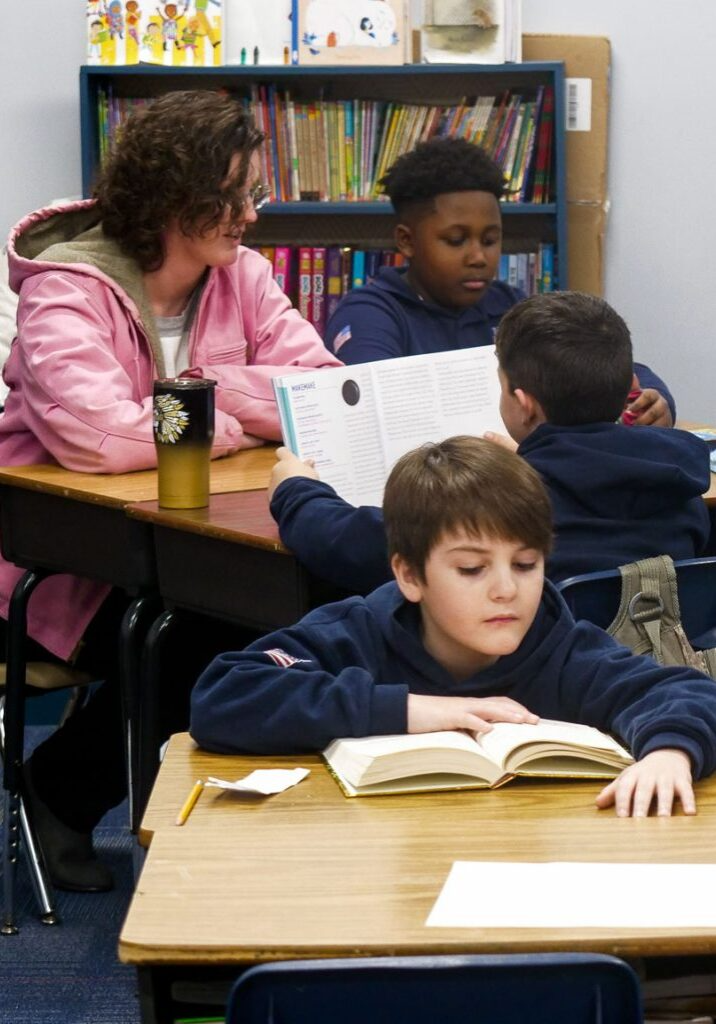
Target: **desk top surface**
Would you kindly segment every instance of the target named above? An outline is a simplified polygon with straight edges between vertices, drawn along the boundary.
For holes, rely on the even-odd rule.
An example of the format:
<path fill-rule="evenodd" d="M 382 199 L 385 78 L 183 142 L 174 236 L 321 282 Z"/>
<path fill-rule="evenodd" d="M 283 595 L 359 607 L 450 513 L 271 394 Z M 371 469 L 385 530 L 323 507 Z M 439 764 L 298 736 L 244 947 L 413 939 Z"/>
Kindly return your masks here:
<path fill-rule="evenodd" d="M 716 920 L 713 929 L 469 929 L 426 928 L 424 922 L 455 860 L 716 862 L 716 780 L 697 784 L 698 816 L 631 820 L 595 808 L 594 797 L 602 786 L 596 782 L 514 781 L 505 788 L 346 800 L 318 757 L 272 758 L 223 757 L 199 752 L 185 734 L 173 738 L 144 820 L 144 839 L 154 836 L 120 939 L 120 959 L 133 963 L 242 963 L 295 957 L 549 950 L 601 950 L 624 956 L 702 953 L 716 950 Z M 184 827 L 172 823 L 193 782 L 210 774 L 233 780 L 258 767 L 304 765 L 312 770 L 308 779 L 283 794 L 261 800 L 205 789 Z"/>
<path fill-rule="evenodd" d="M 131 503 L 157 500 L 157 470 L 148 470 L 114 475 L 75 472 L 56 465 L 37 464 L 33 465 L 0 468 L 0 484 L 38 492 L 53 494 L 79 501 L 123 508 Z M 211 464 L 211 493 L 219 495 L 229 492 L 263 490 L 267 487 L 271 469 L 275 462 L 275 447 L 271 445 L 239 452 L 221 459 L 213 460 Z"/>

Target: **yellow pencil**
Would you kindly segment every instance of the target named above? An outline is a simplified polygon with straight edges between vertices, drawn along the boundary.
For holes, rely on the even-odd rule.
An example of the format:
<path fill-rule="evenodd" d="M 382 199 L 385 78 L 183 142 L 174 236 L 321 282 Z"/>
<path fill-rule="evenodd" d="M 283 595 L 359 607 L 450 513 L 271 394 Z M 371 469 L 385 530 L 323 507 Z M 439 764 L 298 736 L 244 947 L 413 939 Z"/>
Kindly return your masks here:
<path fill-rule="evenodd" d="M 185 824 L 201 793 L 204 786 L 203 781 L 197 780 L 182 807 L 176 819 L 175 825 L 180 826 Z"/>

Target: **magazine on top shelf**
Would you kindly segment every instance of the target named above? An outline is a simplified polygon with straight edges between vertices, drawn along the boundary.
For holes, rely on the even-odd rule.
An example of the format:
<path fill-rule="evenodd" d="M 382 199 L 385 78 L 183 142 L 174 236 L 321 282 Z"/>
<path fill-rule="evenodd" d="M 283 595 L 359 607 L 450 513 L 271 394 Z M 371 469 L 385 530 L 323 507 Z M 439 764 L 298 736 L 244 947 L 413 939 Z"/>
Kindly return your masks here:
<path fill-rule="evenodd" d="M 334 487 L 338 494 L 353 505 L 381 505 L 385 481 L 395 461 L 406 452 L 426 442 L 437 442 L 456 435 L 481 435 L 487 430 L 506 433 L 499 412 L 500 391 L 494 345 L 398 358 L 273 378 L 284 443 L 301 459 L 312 458 L 321 479 Z"/>
<path fill-rule="evenodd" d="M 299 65 L 399 65 L 405 63 L 407 51 L 407 0 L 294 0 L 294 49 Z"/>
<path fill-rule="evenodd" d="M 426 0 L 423 25 L 421 29 L 421 60 L 426 63 L 493 63 L 516 62 L 521 60 L 521 0 Z"/>
<path fill-rule="evenodd" d="M 323 756 L 346 796 L 374 795 L 465 788 L 497 788 L 516 776 L 558 778 L 613 778 L 634 761 L 629 752 L 610 736 L 593 727 L 544 719 L 535 724 L 494 723 L 490 732 L 476 736 L 460 731 L 342 738 L 334 740 L 323 752 Z"/>

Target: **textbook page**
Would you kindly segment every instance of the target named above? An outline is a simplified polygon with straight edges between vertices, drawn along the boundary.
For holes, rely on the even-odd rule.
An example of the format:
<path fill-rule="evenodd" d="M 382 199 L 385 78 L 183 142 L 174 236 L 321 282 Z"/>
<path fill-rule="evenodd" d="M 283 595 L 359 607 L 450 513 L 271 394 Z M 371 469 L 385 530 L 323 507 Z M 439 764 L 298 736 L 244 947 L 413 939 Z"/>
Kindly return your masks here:
<path fill-rule="evenodd" d="M 427 927 L 502 928 L 707 928 L 716 932 L 716 863 L 651 863 L 557 862 L 535 863 L 458 861 L 453 864 L 447 879 L 426 921 Z"/>
<path fill-rule="evenodd" d="M 458 434 L 482 435 L 486 430 L 506 432 L 499 413 L 500 391 L 494 345 L 475 348 L 399 358 L 273 378 L 284 442 L 300 459 L 312 458 L 321 479 L 333 486 L 339 495 L 354 505 L 381 505 L 385 481 L 395 461 L 406 452 L 428 441 L 439 441 Z"/>

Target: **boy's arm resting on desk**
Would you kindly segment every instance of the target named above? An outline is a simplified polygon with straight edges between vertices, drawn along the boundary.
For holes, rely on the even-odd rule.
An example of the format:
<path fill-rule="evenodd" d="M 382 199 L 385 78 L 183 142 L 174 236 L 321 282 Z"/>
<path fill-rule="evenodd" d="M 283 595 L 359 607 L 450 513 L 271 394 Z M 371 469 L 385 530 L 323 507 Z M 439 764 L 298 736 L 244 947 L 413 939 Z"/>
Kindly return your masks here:
<path fill-rule="evenodd" d="M 716 769 L 716 686 L 713 681 L 694 669 L 684 666 L 661 666 L 648 656 L 637 656 L 590 623 L 578 622 L 573 632 L 566 654 L 561 656 L 560 672 L 563 678 L 561 717 L 612 732 L 629 747 L 635 759 L 641 760 L 654 751 L 672 749 L 683 751 L 689 758 L 695 780 L 709 775 Z"/>
<path fill-rule="evenodd" d="M 381 685 L 378 681 L 380 670 L 379 653 L 382 643 L 364 608 L 353 599 L 315 611 L 295 627 L 271 634 L 240 652 L 228 652 L 216 657 L 200 677 L 192 693 L 190 733 L 203 748 L 220 753 L 285 754 L 319 752 L 336 737 L 400 733 L 406 732 L 408 685 L 395 684 Z M 343 617 L 350 621 L 350 628 L 343 628 Z"/>
<path fill-rule="evenodd" d="M 628 407 L 638 414 L 635 424 L 648 425 L 673 426 L 676 419 L 676 408 L 674 398 L 665 382 L 646 365 L 639 363 L 634 363 L 634 371 L 643 394 Z"/>
<path fill-rule="evenodd" d="M 354 507 L 338 496 L 328 484 L 306 477 L 291 477 L 278 485 L 271 500 L 270 510 L 279 527 L 281 539 L 311 573 L 339 587 L 361 593 L 369 592 L 392 578 L 388 556 L 382 509 L 370 506 Z"/>
<path fill-rule="evenodd" d="M 43 291 L 42 276 L 24 289 L 18 316 L 18 332 L 22 341 L 14 345 L 6 367 L 6 380 L 18 384 L 18 401 L 22 403 L 17 429 L 32 432 L 47 451 L 64 467 L 77 471 L 119 473 L 155 467 L 156 463 L 152 426 L 152 395 L 139 397 L 137 382 L 130 376 L 136 369 L 132 363 L 125 367 L 115 349 L 115 334 L 101 304 L 93 303 L 93 287 L 80 287 L 70 274 L 53 281 L 49 300 Z M 217 415 L 213 455 L 224 455 L 244 447 L 244 436 L 241 426 L 232 416 Z M 14 428 L 13 404 L 6 412 L 6 430 Z"/>
<path fill-rule="evenodd" d="M 398 357 L 406 355 L 407 326 L 403 324 L 401 312 L 397 305 L 384 297 L 384 293 L 368 288 L 362 288 L 349 293 L 329 320 L 325 334 L 326 346 L 347 365 Z"/>

